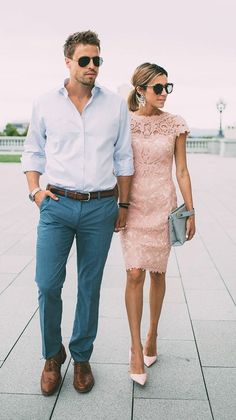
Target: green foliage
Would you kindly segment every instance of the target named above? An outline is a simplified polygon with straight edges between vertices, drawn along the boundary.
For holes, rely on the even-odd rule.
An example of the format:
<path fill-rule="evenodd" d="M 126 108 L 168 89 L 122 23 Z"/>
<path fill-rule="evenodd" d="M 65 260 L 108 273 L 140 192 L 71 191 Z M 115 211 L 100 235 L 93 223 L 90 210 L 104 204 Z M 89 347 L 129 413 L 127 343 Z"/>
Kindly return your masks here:
<path fill-rule="evenodd" d="M 20 136 L 24 137 L 26 136 L 28 131 L 28 126 L 21 135 L 18 131 L 17 128 L 13 125 L 15 124 L 7 123 L 3 131 L 4 132 L 0 132 L 0 136 Z"/>
<path fill-rule="evenodd" d="M 0 163 L 20 163 L 21 161 L 21 155 L 6 154 L 2 154 L 2 156 L 0 153 Z"/>
<path fill-rule="evenodd" d="M 3 135 L 8 136 L 19 136 L 19 134 L 15 126 L 9 123 L 7 123 L 5 128 L 3 132 Z"/>

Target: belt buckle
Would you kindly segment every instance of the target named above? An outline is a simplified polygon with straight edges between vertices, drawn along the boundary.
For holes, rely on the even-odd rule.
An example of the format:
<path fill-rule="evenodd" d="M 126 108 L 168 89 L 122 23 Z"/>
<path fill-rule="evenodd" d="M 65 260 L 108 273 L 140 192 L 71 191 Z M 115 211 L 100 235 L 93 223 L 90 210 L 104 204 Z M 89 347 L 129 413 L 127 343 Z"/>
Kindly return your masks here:
<path fill-rule="evenodd" d="M 88 198 L 86 199 L 81 200 L 83 201 L 87 201 L 85 202 L 90 201 L 90 192 L 89 192 L 85 194 L 89 195 L 88 196 Z"/>

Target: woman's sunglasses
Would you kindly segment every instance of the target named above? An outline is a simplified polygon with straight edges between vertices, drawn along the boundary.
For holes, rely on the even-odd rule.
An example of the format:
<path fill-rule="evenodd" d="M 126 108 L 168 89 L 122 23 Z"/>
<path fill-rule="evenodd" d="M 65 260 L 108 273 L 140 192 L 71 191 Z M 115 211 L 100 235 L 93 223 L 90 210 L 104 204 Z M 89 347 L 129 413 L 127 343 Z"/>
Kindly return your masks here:
<path fill-rule="evenodd" d="M 150 85 L 146 85 L 143 87 L 153 87 L 153 89 L 154 93 L 158 95 L 162 94 L 163 88 L 167 94 L 170 94 L 173 90 L 173 83 L 168 83 L 164 85 L 160 84 Z"/>
<path fill-rule="evenodd" d="M 72 61 L 76 61 L 80 67 L 85 67 L 89 64 L 92 59 L 94 66 L 98 67 L 102 65 L 103 61 L 102 57 L 98 56 L 92 57 L 85 56 L 81 56 L 78 60 L 74 60 Z"/>

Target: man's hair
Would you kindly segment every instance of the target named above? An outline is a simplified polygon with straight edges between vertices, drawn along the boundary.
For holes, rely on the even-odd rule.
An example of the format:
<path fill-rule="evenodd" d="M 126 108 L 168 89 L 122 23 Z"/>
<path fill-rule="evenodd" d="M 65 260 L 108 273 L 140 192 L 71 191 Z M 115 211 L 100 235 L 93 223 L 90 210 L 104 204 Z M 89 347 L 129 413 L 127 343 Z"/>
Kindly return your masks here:
<path fill-rule="evenodd" d="M 97 34 L 96 33 L 89 30 L 88 31 L 80 32 L 76 32 L 72 34 L 67 38 L 65 43 L 63 47 L 64 49 L 64 56 L 70 58 L 72 58 L 75 50 L 78 44 L 82 44 L 87 45 L 87 44 L 96 46 L 100 49 L 100 41 Z"/>

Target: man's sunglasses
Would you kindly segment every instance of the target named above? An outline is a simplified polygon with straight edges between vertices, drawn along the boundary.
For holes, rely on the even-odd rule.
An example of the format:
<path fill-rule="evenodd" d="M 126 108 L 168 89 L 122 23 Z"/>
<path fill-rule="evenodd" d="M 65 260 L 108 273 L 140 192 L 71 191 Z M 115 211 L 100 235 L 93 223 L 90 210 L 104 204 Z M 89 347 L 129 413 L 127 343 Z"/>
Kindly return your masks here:
<path fill-rule="evenodd" d="M 94 66 L 98 67 L 102 65 L 103 61 L 102 57 L 98 56 L 92 57 L 85 56 L 81 56 L 78 60 L 74 60 L 72 61 L 76 61 L 80 67 L 85 67 L 89 64 L 92 59 Z"/>
<path fill-rule="evenodd" d="M 154 93 L 158 95 L 162 94 L 163 88 L 167 94 L 170 94 L 173 90 L 173 83 L 168 83 L 164 85 L 160 84 L 150 85 L 146 85 L 143 87 L 153 87 L 153 89 Z"/>

